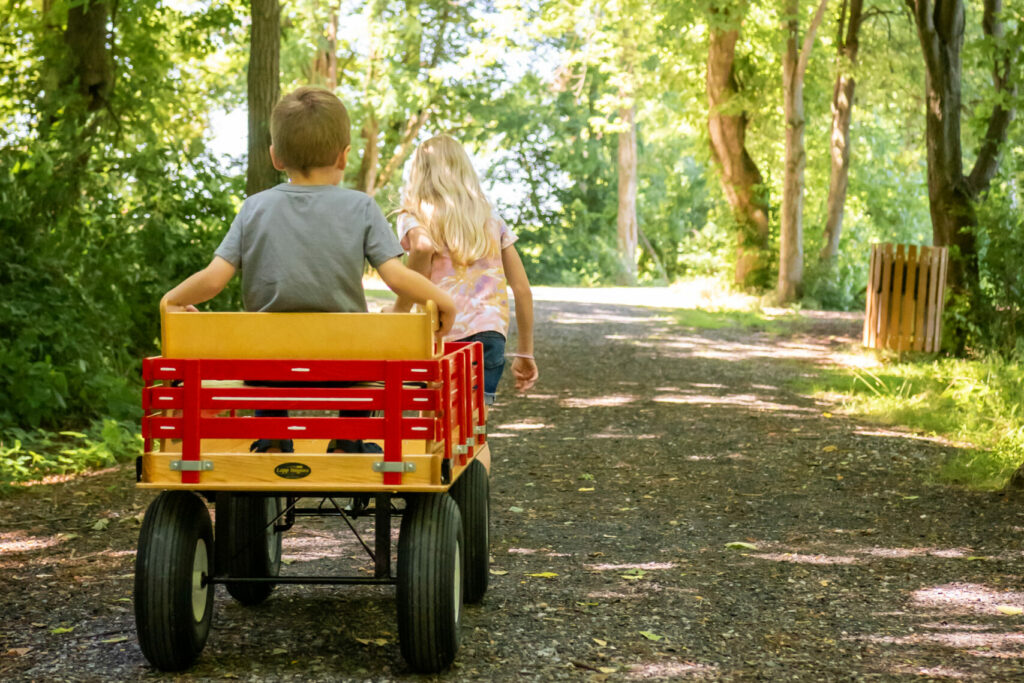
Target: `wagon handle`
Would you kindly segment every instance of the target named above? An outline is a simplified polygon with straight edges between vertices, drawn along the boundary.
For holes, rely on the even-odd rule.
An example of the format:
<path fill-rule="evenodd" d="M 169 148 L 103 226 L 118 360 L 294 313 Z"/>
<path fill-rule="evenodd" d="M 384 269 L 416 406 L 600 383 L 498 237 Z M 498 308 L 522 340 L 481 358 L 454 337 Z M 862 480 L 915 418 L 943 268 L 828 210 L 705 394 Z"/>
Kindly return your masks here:
<path fill-rule="evenodd" d="M 428 332 L 431 342 L 431 348 L 433 351 L 433 357 L 437 358 L 443 355 L 443 343 L 438 341 L 435 334 L 440 324 L 438 308 L 435 301 L 428 299 L 425 303 L 425 308 L 429 323 Z"/>

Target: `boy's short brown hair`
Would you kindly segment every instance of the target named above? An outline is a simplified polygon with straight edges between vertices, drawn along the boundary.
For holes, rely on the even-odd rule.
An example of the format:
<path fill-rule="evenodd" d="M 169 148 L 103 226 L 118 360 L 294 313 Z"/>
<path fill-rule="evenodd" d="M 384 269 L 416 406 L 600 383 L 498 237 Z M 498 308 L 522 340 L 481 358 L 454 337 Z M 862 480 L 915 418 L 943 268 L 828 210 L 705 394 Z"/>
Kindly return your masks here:
<path fill-rule="evenodd" d="M 303 86 L 284 96 L 276 105 L 271 115 L 271 138 L 276 158 L 288 169 L 293 169 L 305 174 L 311 169 L 333 165 L 339 156 L 350 144 L 350 121 L 346 108 L 336 95 L 322 88 Z"/>

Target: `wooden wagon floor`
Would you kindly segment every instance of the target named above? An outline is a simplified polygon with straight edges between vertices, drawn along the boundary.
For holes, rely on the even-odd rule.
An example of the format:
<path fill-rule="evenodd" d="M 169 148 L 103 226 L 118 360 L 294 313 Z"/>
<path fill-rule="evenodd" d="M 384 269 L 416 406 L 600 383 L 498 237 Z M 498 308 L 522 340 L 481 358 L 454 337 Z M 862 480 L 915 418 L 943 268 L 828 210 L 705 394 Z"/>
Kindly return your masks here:
<path fill-rule="evenodd" d="M 788 334 L 735 329 L 697 330 L 678 326 L 669 309 L 583 301 L 539 301 L 537 350 L 542 380 L 529 397 L 515 397 L 507 376 L 489 421 L 492 468 L 492 576 L 485 602 L 465 611 L 462 650 L 444 681 L 661 680 L 1013 680 L 1024 667 L 1022 564 L 1023 506 L 1014 496 L 958 490 L 933 482 L 935 468 L 956 446 L 844 416 L 840 406 L 792 391 L 788 381 L 843 359 L 844 348 L 860 340 L 860 316 L 804 315 Z M 416 681 L 400 660 L 392 587 L 281 587 L 259 608 L 243 608 L 218 589 L 213 631 L 197 668 L 181 676 L 161 675 L 148 668 L 135 642 L 131 595 L 135 543 L 143 510 L 154 494 L 134 489 L 131 466 L 57 485 L 37 486 L 0 500 L 0 680 L 177 680 Z M 287 574 L 370 571 L 362 549 L 337 519 L 306 519 L 284 542 Z M 669 293 L 632 290 L 637 299 Z"/>

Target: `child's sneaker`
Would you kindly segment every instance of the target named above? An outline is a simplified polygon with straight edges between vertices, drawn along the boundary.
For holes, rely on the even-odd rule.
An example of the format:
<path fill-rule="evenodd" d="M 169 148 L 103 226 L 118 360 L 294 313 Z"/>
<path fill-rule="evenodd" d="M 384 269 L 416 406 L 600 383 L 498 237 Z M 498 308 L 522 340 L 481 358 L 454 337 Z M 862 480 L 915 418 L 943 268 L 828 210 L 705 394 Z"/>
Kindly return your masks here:
<path fill-rule="evenodd" d="M 293 441 L 290 439 L 260 439 L 250 444 L 250 452 L 259 453 L 294 453 Z"/>
<path fill-rule="evenodd" d="M 329 453 L 383 453 L 382 447 L 374 443 L 367 443 L 361 440 L 336 439 L 329 442 L 326 452 Z"/>

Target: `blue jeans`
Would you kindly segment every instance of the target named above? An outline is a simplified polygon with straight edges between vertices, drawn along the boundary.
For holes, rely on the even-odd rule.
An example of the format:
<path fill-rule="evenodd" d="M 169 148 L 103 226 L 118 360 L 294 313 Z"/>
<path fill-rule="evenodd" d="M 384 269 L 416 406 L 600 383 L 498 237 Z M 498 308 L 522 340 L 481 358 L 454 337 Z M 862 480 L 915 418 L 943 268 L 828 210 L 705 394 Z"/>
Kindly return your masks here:
<path fill-rule="evenodd" d="M 483 346 L 484 370 L 485 377 L 484 384 L 484 392 L 485 404 L 490 405 L 494 403 L 499 382 L 505 366 L 505 348 L 506 340 L 504 335 L 495 331 L 484 331 L 456 341 L 463 342 L 469 342 L 480 341 Z"/>

